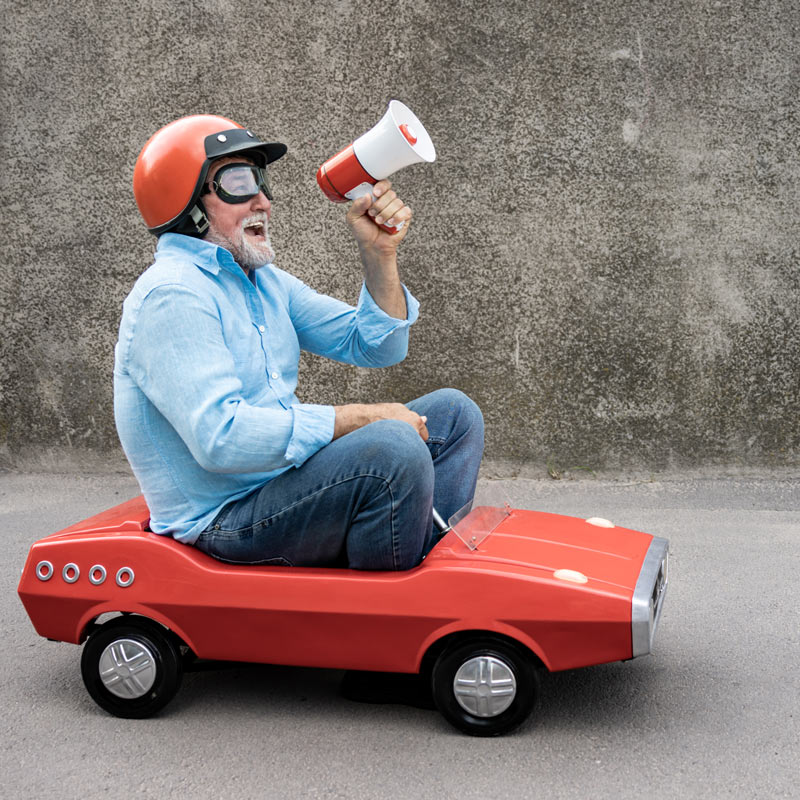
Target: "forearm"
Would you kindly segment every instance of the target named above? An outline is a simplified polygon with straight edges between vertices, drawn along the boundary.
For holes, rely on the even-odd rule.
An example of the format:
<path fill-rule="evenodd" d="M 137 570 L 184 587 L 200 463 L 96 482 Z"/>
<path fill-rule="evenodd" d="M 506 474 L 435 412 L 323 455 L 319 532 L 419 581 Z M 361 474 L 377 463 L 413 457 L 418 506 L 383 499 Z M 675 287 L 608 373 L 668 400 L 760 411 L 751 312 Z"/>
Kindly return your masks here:
<path fill-rule="evenodd" d="M 360 252 L 366 286 L 376 304 L 387 314 L 391 317 L 402 320 L 407 319 L 408 311 L 405 296 L 399 276 L 396 253 L 384 254 L 371 252 L 366 248 L 361 247 Z"/>
<path fill-rule="evenodd" d="M 312 404 L 294 404 L 288 409 L 269 408 L 251 405 L 242 400 L 232 401 L 220 405 L 215 404 L 202 411 L 193 410 L 186 417 L 173 413 L 168 418 L 198 463 L 208 472 L 231 473 L 264 472 L 290 466 L 299 466 L 318 450 L 331 442 L 335 416 L 332 407 Z"/>
<path fill-rule="evenodd" d="M 349 405 L 334 406 L 335 416 L 333 439 L 339 438 L 373 421 L 373 416 L 370 412 L 370 406 L 365 404 L 347 404 Z"/>
<path fill-rule="evenodd" d="M 373 422 L 390 419 L 404 422 L 410 425 L 417 431 L 425 442 L 428 438 L 428 432 L 426 426 L 427 417 L 422 417 L 409 409 L 405 405 L 398 403 L 376 403 L 374 404 L 351 404 L 339 406 L 334 406 L 335 417 L 333 439 L 336 439 Z"/>
<path fill-rule="evenodd" d="M 366 195 L 354 201 L 347 215 L 348 222 L 358 243 L 366 285 L 374 300 L 385 313 L 396 319 L 406 320 L 408 312 L 399 276 L 396 255 L 397 247 L 407 235 L 413 213 L 391 189 L 391 183 L 386 179 L 375 184 L 370 195 Z M 393 234 L 382 228 L 383 223 L 395 229 Z"/>

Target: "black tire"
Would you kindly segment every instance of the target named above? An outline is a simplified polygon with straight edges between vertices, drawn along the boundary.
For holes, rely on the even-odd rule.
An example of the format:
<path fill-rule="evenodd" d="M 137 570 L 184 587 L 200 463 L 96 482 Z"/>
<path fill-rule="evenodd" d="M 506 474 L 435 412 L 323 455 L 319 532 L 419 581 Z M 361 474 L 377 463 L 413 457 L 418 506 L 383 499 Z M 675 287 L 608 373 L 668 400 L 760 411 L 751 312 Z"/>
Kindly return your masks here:
<path fill-rule="evenodd" d="M 526 651 L 508 642 L 486 636 L 463 642 L 445 650 L 437 659 L 432 671 L 432 686 L 434 699 L 438 709 L 451 724 L 461 731 L 474 736 L 498 736 L 509 732 L 518 727 L 531 713 L 539 694 L 539 682 L 534 662 Z M 459 670 L 461 691 L 457 693 L 455 683 Z M 495 684 L 493 692 L 490 685 L 493 679 Z"/>
<path fill-rule="evenodd" d="M 116 617 L 103 625 L 90 636 L 84 647 L 81 662 L 82 677 L 88 692 L 101 708 L 116 716 L 124 718 L 146 718 L 158 712 L 173 698 L 180 686 L 182 675 L 181 659 L 178 644 L 169 631 L 148 619 L 136 616 Z M 106 668 L 106 683 L 101 674 L 101 668 Z M 116 665 L 112 670 L 107 669 L 112 662 Z M 112 690 L 105 684 L 112 681 Z"/>

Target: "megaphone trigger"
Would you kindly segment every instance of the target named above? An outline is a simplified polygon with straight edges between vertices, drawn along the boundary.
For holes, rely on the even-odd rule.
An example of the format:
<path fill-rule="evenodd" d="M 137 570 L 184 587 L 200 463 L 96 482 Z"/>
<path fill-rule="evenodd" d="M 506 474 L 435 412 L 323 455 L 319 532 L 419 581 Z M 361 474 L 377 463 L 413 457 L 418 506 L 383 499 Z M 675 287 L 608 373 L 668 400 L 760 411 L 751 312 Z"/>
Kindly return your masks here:
<path fill-rule="evenodd" d="M 361 184 L 346 192 L 344 196 L 349 200 L 353 201 L 358 199 L 361 197 L 371 194 L 374 184 L 366 182 L 362 182 Z"/>

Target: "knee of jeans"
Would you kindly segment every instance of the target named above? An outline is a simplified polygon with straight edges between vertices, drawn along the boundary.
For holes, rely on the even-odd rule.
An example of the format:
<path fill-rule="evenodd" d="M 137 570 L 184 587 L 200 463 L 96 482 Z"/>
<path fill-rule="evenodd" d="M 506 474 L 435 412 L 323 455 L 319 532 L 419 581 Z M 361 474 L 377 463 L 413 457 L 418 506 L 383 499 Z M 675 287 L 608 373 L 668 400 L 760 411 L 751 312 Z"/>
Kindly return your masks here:
<path fill-rule="evenodd" d="M 446 403 L 449 412 L 453 414 L 462 430 L 469 430 L 475 435 L 483 436 L 484 426 L 483 416 L 480 408 L 470 397 L 460 390 L 452 388 L 444 388 L 436 391 L 437 400 L 441 394 L 441 401 Z"/>
<path fill-rule="evenodd" d="M 369 453 L 365 453 L 365 460 L 379 464 L 387 473 L 408 475 L 413 474 L 417 480 L 433 482 L 433 466 L 429 450 L 418 432 L 410 424 L 396 420 L 381 420 L 370 424 L 366 428 L 370 434 Z"/>

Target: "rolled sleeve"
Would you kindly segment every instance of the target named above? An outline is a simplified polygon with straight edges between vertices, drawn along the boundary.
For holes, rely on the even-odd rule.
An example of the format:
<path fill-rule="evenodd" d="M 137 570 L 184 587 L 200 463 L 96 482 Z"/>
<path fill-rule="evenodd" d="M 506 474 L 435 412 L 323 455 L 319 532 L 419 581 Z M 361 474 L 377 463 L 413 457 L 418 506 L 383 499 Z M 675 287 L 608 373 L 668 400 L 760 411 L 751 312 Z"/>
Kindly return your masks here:
<path fill-rule="evenodd" d="M 290 313 L 300 347 L 315 354 L 363 367 L 384 367 L 399 363 L 406 357 L 410 327 L 418 317 L 419 303 L 403 285 L 408 315 L 402 320 L 391 317 L 378 306 L 363 283 L 357 307 L 350 306 L 340 301 L 317 293 L 295 278 L 282 273 L 284 279 L 290 287 L 289 296 Z"/>
<path fill-rule="evenodd" d="M 406 330 L 417 320 L 419 313 L 419 303 L 416 299 L 408 290 L 406 286 L 402 285 L 406 303 L 407 311 L 406 319 L 402 320 L 390 316 L 374 301 L 364 282 L 362 286 L 356 311 L 357 328 L 365 344 L 371 347 L 379 347 L 387 337 L 398 331 Z"/>
<path fill-rule="evenodd" d="M 293 414 L 293 422 L 291 434 L 285 455 L 286 460 L 296 467 L 301 466 L 306 460 L 320 449 L 332 441 L 333 437 L 335 420 L 335 410 L 333 406 L 308 404 L 295 404 L 290 407 Z"/>

